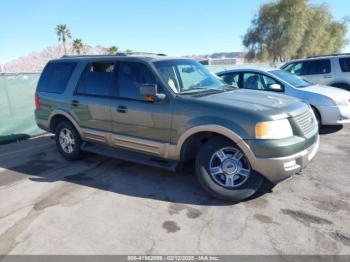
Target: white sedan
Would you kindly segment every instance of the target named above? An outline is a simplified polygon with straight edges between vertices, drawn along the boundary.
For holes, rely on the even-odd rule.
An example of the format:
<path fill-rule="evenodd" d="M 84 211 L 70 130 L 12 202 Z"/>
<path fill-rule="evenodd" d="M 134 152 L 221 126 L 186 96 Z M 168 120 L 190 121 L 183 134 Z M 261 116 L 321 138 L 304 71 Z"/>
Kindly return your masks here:
<path fill-rule="evenodd" d="M 313 84 L 287 72 L 277 69 L 235 69 L 216 73 L 228 84 L 239 88 L 254 89 L 264 91 L 279 92 L 294 97 L 298 98 L 310 104 L 320 125 L 338 125 L 350 123 L 350 92 L 337 88 L 321 85 Z"/>

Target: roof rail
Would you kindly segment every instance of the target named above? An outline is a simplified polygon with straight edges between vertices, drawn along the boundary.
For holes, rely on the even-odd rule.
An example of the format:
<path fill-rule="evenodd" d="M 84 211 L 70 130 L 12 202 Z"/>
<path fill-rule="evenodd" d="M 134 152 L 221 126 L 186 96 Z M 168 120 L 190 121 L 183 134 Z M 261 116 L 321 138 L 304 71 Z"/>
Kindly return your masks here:
<path fill-rule="evenodd" d="M 306 58 L 315 58 L 324 57 L 339 56 L 346 55 L 350 55 L 350 53 L 335 53 L 337 54 L 332 54 L 324 55 L 310 56 Z"/>
<path fill-rule="evenodd" d="M 87 57 L 102 57 L 100 56 L 104 57 L 119 56 L 127 56 L 127 54 L 122 52 L 118 52 L 118 53 L 111 55 L 106 54 L 94 55 L 64 55 L 60 58 L 67 58 L 74 57 L 72 58 Z"/>

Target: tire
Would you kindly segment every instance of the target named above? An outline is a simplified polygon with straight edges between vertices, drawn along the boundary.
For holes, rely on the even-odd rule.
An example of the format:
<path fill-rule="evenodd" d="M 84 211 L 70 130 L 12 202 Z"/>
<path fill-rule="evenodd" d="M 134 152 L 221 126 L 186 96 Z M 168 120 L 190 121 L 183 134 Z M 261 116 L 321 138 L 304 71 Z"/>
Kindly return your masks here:
<path fill-rule="evenodd" d="M 72 161 L 80 159 L 82 155 L 81 148 L 82 141 L 79 134 L 78 133 L 75 128 L 70 122 L 66 121 L 63 121 L 59 123 L 55 129 L 55 139 L 57 148 L 61 155 L 66 159 L 70 161 Z"/>
<path fill-rule="evenodd" d="M 196 160 L 196 172 L 197 178 L 200 184 L 209 194 L 218 199 L 236 202 L 239 202 L 248 198 L 255 194 L 261 186 L 263 184 L 264 178 L 253 170 L 248 160 L 239 147 L 229 140 L 222 137 L 214 137 L 202 146 Z M 217 152 L 223 151 L 228 158 L 221 162 Z M 245 173 L 247 176 L 242 176 L 237 172 Z M 222 155 L 220 159 L 224 159 Z M 245 171 L 237 171 L 241 169 Z M 233 159 L 240 159 L 237 161 Z M 217 173 L 217 175 L 211 175 Z"/>
<path fill-rule="evenodd" d="M 318 126 L 321 127 L 322 125 L 322 119 L 320 114 L 318 110 L 312 106 L 312 109 L 315 115 L 316 119 L 318 123 Z"/>

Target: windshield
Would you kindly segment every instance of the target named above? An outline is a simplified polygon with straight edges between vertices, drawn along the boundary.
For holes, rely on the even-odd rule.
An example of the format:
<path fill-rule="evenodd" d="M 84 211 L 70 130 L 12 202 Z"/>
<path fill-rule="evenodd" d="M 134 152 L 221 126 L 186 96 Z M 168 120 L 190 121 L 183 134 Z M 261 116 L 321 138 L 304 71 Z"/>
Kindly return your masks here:
<path fill-rule="evenodd" d="M 270 71 L 270 73 L 278 77 L 286 82 L 291 85 L 298 88 L 306 87 L 311 85 L 311 83 L 305 80 L 304 80 L 297 76 L 289 73 L 285 71 L 281 70 L 272 70 L 274 71 Z"/>
<path fill-rule="evenodd" d="M 158 71 L 163 79 L 174 92 L 178 94 L 189 94 L 201 92 L 216 91 L 222 91 L 228 87 L 221 79 L 211 72 L 201 64 L 193 60 L 181 59 L 176 60 L 172 60 L 160 61 L 154 63 Z M 235 87 L 231 87 L 232 89 Z"/>

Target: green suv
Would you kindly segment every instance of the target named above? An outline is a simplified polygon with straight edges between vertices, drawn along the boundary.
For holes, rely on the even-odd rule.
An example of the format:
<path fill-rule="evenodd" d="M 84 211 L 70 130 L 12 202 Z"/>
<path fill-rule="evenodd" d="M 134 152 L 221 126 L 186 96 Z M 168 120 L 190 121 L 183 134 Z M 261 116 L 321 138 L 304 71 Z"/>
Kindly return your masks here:
<path fill-rule="evenodd" d="M 198 181 L 214 197 L 234 201 L 238 201 L 251 197 L 259 188 L 265 178 L 276 183 L 302 170 L 316 154 L 319 143 L 318 126 L 310 106 L 291 97 L 251 90 L 241 90 L 225 84 L 222 80 L 192 59 L 167 57 L 162 55 L 136 56 L 118 55 L 114 56 L 84 56 L 66 57 L 50 61 L 46 66 L 40 78 L 35 95 L 36 108 L 35 113 L 36 121 L 39 127 L 55 134 L 55 139 L 59 151 L 67 160 L 76 160 L 85 151 L 176 171 L 182 162 L 194 159 Z"/>

